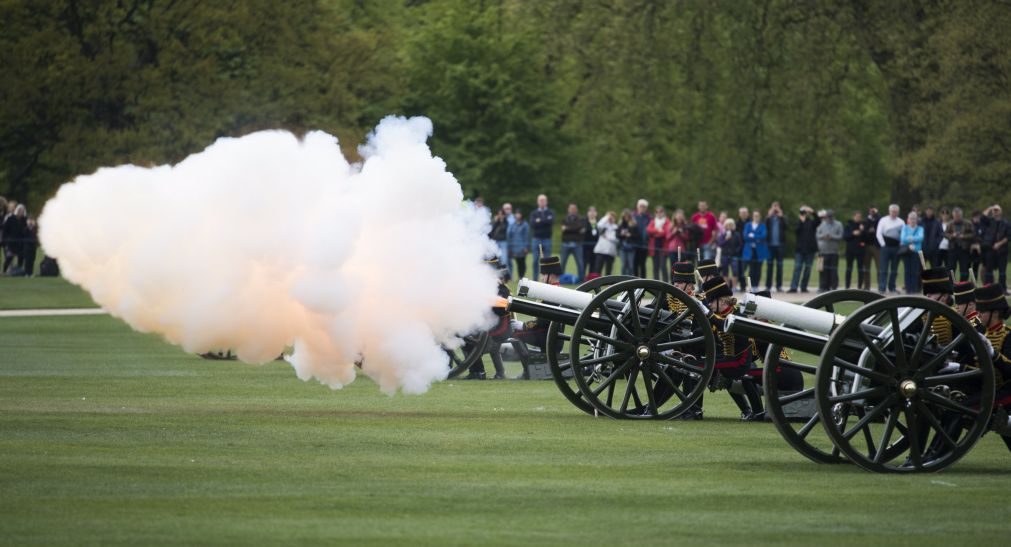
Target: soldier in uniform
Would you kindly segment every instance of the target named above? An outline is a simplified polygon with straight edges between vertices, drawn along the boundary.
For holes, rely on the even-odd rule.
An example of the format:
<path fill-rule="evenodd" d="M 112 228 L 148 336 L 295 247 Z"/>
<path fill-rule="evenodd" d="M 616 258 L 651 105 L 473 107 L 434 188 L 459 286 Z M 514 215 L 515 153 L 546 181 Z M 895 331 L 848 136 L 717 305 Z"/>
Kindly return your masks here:
<path fill-rule="evenodd" d="M 981 327 L 975 305 L 975 286 L 973 282 L 969 281 L 954 283 L 953 290 L 953 299 L 955 310 L 977 328 L 981 330 Z"/>
<path fill-rule="evenodd" d="M 705 259 L 700 261 L 699 261 L 696 269 L 702 280 L 704 282 L 715 277 L 720 277 L 719 268 L 714 259 Z"/>
<path fill-rule="evenodd" d="M 953 296 L 954 286 L 949 271 L 944 268 L 931 268 L 921 272 L 920 277 L 923 295 L 930 299 L 950 307 L 953 303 Z M 952 325 L 947 318 L 939 316 L 934 318 L 928 327 L 935 338 L 936 343 L 940 346 L 944 346 L 952 341 Z M 922 320 L 926 321 L 927 317 L 925 315 Z"/>
<path fill-rule="evenodd" d="M 514 330 L 513 337 L 527 345 L 531 345 L 540 348 L 545 352 L 558 350 L 556 348 L 550 349 L 546 347 L 547 339 L 547 332 L 551 321 L 542 318 L 538 318 L 521 324 L 513 322 Z M 557 286 L 560 285 L 560 278 L 562 274 L 561 263 L 558 256 L 540 257 L 539 264 L 540 282 Z M 529 373 L 524 365 L 523 373 L 515 379 L 529 379 Z"/>
<path fill-rule="evenodd" d="M 715 374 L 709 389 L 713 391 L 722 387 L 728 387 L 733 380 L 745 378 L 754 361 L 753 347 L 750 339 L 724 332 L 724 323 L 727 317 L 736 311 L 736 301 L 730 288 L 722 277 L 716 276 L 704 282 L 702 287 L 704 293 L 703 300 L 712 313 L 710 317 L 711 327 L 716 337 L 716 351 Z M 764 419 L 764 409 L 760 394 L 754 382 L 742 381 L 745 396 L 730 391 L 731 397 L 740 409 L 742 421 L 760 421 Z"/>
<path fill-rule="evenodd" d="M 695 296 L 696 269 L 691 262 L 684 261 L 674 263 L 671 272 L 671 280 L 673 285 L 690 296 Z M 696 380 L 687 375 L 677 374 L 672 374 L 672 380 L 687 392 L 695 389 Z M 702 420 L 703 416 L 702 407 L 702 397 L 688 410 L 677 418 L 682 419 Z M 667 309 L 676 314 L 680 314 L 686 310 L 686 305 L 669 294 L 667 300 Z M 659 389 L 656 396 L 664 400 L 674 393 L 663 383 L 658 383 L 655 389 Z"/>
<path fill-rule="evenodd" d="M 994 283 L 975 289 L 976 310 L 979 314 L 979 320 L 984 330 L 984 335 L 993 347 L 993 360 L 996 391 L 995 402 L 999 408 L 995 416 L 1003 420 L 1004 424 L 994 424 L 1008 448 L 1011 450 L 1011 436 L 1007 430 L 1007 407 L 1011 406 L 1011 335 L 1011 329 L 1005 323 L 1011 311 L 1006 298 L 1004 287 L 998 283 Z"/>
<path fill-rule="evenodd" d="M 502 343 L 511 336 L 511 314 L 503 306 L 493 306 L 492 310 L 499 319 L 495 326 L 489 332 L 489 344 L 485 351 L 490 354 L 496 372 L 493 379 L 505 379 L 504 365 L 502 361 L 500 348 Z M 497 292 L 500 299 L 507 299 L 511 296 L 511 292 L 505 281 L 508 275 L 508 270 L 501 265 L 497 257 L 492 257 L 485 262 L 496 271 L 499 277 L 499 282 Z M 462 379 L 477 379 L 482 380 L 486 378 L 485 366 L 482 355 L 470 366 L 468 374 Z M 465 351 L 469 351 L 468 342 L 465 346 Z"/>

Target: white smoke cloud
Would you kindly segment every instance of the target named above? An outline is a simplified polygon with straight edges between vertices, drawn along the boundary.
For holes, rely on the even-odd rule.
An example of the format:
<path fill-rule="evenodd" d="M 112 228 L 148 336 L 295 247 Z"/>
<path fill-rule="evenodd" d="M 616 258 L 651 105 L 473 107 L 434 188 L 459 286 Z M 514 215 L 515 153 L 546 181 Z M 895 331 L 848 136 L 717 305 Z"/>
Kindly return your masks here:
<path fill-rule="evenodd" d="M 446 378 L 449 360 L 439 345 L 494 321 L 489 310 L 498 281 L 482 259 L 495 251 L 486 237 L 488 220 L 463 204 L 461 188 L 441 159 L 434 157 L 425 143 L 433 128 L 428 118 L 384 118 L 360 150 L 364 163 L 351 166 L 341 153 L 336 138 L 321 132 L 308 133 L 301 141 L 288 132 L 265 131 L 238 138 L 225 138 L 174 166 L 104 168 L 63 185 L 40 216 L 40 239 L 48 254 L 59 259 L 63 276 L 86 289 L 98 304 L 139 331 L 156 332 L 191 353 L 231 347 L 244 362 L 261 363 L 274 359 L 287 345 L 295 348 L 289 360 L 300 379 L 315 378 L 335 389 L 352 382 L 356 373 L 355 362 L 387 392 L 423 393 L 433 381 Z"/>

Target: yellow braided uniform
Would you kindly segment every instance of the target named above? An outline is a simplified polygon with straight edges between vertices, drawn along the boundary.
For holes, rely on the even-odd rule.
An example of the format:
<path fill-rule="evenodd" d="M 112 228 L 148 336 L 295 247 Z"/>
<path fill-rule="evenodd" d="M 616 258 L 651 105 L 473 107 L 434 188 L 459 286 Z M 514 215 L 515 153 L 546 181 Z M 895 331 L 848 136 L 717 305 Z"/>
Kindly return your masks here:
<path fill-rule="evenodd" d="M 994 361 L 995 385 L 999 388 L 1003 385 L 1006 377 L 1011 379 L 1011 354 L 1011 347 L 1005 347 L 1011 342 L 1008 338 L 1008 334 L 1011 333 L 1011 328 L 1003 324 L 986 329 L 985 336 L 995 350 Z"/>

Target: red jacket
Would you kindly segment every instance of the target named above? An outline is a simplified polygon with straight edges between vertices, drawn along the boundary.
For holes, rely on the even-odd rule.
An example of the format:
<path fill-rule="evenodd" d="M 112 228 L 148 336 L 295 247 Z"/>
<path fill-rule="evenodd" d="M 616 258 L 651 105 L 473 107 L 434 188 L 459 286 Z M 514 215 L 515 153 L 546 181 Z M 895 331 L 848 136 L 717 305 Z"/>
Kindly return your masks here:
<path fill-rule="evenodd" d="M 646 229 L 648 241 L 648 252 L 650 256 L 654 256 L 657 250 L 662 251 L 666 245 L 671 223 L 669 218 L 665 217 L 660 227 L 656 228 L 656 219 L 651 220 Z"/>

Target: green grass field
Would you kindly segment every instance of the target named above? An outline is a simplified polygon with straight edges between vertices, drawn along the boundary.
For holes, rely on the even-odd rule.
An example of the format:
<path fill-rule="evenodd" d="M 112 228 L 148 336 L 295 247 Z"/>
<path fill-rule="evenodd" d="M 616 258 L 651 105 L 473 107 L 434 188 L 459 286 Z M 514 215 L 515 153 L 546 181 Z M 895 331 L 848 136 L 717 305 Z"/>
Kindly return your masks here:
<path fill-rule="evenodd" d="M 705 422 L 627 422 L 586 416 L 567 404 L 551 382 L 490 381 L 440 383 L 425 395 L 387 397 L 365 378 L 340 391 L 297 380 L 287 363 L 253 366 L 201 360 L 109 317 L 0 318 L 0 543 L 12 545 L 287 544 L 304 543 L 474 545 L 642 544 L 906 545 L 1005 544 L 1010 520 L 1011 458 L 998 438 L 988 435 L 967 458 L 941 475 L 877 476 L 849 466 L 818 466 L 800 457 L 781 440 L 772 425 L 740 423 L 726 393 L 707 394 Z M 84 306 L 74 288 L 57 286 L 37 288 L 36 307 Z M 0 280 L 0 293 L 11 302 L 11 283 L 42 280 Z"/>

